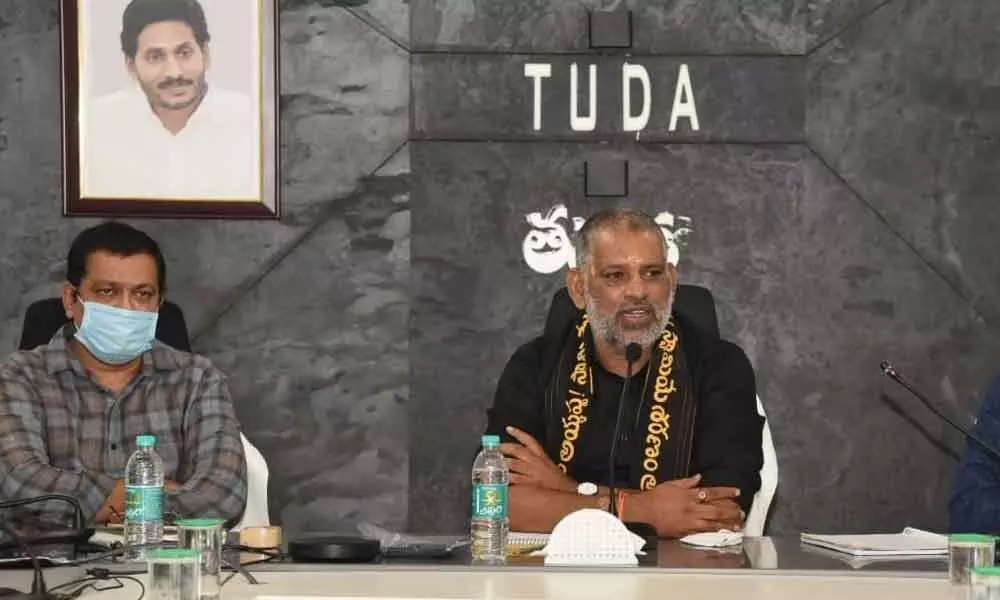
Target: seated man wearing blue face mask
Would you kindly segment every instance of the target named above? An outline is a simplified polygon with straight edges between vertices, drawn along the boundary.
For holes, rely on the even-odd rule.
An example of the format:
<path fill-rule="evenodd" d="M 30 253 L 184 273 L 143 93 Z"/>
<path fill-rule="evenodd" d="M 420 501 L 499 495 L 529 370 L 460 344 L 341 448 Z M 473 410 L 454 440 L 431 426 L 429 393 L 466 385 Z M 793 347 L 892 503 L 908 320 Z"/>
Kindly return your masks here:
<path fill-rule="evenodd" d="M 85 518 L 96 523 L 120 522 L 125 510 L 125 464 L 136 447 L 136 436 L 148 434 L 156 436 L 155 449 L 163 460 L 166 482 L 162 502 L 165 515 L 234 519 L 243 512 L 246 494 L 246 470 L 239 426 L 224 376 L 204 357 L 178 351 L 155 340 L 157 317 L 165 289 L 165 263 L 157 243 L 147 235 L 123 223 L 107 222 L 81 232 L 69 250 L 62 300 L 68 322 L 47 345 L 13 354 L 0 367 L 0 502 L 60 493 L 79 499 Z M 66 525 L 72 520 L 72 510 L 61 503 L 50 501 L 30 506 L 43 522 Z"/>

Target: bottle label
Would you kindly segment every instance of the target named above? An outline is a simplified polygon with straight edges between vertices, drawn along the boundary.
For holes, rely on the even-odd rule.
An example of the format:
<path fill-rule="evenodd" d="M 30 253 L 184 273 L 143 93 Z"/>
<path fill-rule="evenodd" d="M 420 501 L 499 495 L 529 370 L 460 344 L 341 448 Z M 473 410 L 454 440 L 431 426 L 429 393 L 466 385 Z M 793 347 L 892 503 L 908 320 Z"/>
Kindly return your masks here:
<path fill-rule="evenodd" d="M 126 520 L 132 522 L 141 522 L 162 520 L 162 486 L 126 486 Z"/>
<path fill-rule="evenodd" d="M 473 499 L 472 514 L 474 518 L 501 519 L 508 517 L 508 500 L 507 496 L 508 488 L 506 484 L 482 484 L 473 485 Z"/>

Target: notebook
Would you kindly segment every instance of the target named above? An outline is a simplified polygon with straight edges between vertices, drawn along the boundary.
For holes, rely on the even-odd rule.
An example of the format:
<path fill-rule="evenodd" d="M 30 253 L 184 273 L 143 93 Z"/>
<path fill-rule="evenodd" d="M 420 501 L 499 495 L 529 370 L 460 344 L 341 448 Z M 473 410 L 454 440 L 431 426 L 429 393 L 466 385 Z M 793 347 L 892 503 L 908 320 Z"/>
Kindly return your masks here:
<path fill-rule="evenodd" d="M 802 545 L 803 552 L 820 556 L 843 563 L 852 569 L 860 570 L 869 567 L 873 567 L 877 569 L 885 569 L 887 565 L 893 565 L 891 569 L 909 569 L 906 565 L 912 562 L 943 561 L 947 564 L 948 556 L 943 554 L 925 555 L 915 555 L 909 554 L 901 555 L 854 556 L 846 553 L 812 545 Z"/>
<path fill-rule="evenodd" d="M 518 547 L 525 546 L 544 546 L 549 541 L 549 534 L 539 533 L 509 532 L 507 542 L 508 546 L 514 546 Z"/>
<path fill-rule="evenodd" d="M 801 533 L 800 538 L 803 544 L 824 548 L 853 556 L 877 557 L 904 556 L 925 556 L 946 555 L 948 551 L 948 537 L 914 528 L 907 527 L 899 534 L 824 535 Z"/>

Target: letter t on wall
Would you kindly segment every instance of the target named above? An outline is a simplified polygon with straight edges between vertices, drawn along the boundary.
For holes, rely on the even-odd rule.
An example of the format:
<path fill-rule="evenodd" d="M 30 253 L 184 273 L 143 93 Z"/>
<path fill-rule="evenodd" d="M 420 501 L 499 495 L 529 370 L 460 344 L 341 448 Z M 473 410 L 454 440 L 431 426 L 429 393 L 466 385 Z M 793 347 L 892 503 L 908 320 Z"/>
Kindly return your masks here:
<path fill-rule="evenodd" d="M 551 77 L 551 64 L 547 63 L 525 63 L 524 68 L 524 76 L 533 79 L 533 130 L 538 131 L 541 129 L 542 116 L 541 112 L 542 80 Z"/>

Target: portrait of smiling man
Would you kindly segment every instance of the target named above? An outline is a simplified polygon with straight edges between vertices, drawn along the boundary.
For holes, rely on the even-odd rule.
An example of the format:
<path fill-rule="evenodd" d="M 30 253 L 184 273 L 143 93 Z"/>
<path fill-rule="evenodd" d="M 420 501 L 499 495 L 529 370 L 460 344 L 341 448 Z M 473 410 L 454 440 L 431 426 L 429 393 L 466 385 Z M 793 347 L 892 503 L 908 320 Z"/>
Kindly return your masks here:
<path fill-rule="evenodd" d="M 212 82 L 213 57 L 212 38 L 204 9 L 198 0 L 131 0 L 122 14 L 119 40 L 122 64 L 130 79 L 129 85 L 83 104 L 85 114 L 81 124 L 81 149 L 82 195 L 91 197 L 126 198 L 248 199 L 260 196 L 259 169 L 260 160 L 259 123 L 250 94 L 224 89 Z M 89 66 L 94 73 L 117 65 L 95 64 Z M 235 3 L 245 8 L 249 3 Z"/>

